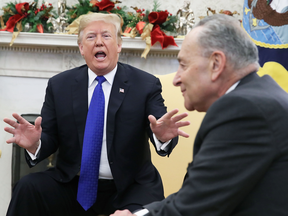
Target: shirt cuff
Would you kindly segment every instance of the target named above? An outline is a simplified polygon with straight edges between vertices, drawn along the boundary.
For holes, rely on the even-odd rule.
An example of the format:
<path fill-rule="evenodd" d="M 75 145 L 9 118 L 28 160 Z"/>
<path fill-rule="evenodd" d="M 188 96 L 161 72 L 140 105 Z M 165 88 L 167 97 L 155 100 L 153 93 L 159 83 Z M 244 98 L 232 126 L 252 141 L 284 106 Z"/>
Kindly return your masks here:
<path fill-rule="evenodd" d="M 148 214 L 150 212 L 146 209 L 142 209 L 138 211 L 133 213 L 134 215 L 139 216 L 144 216 Z"/>
<path fill-rule="evenodd" d="M 167 152 L 167 151 L 166 147 L 170 144 L 171 140 L 168 141 L 164 143 L 161 143 L 156 137 L 154 133 L 153 132 L 153 136 L 157 150 L 158 151 L 159 151 L 163 150 Z"/>
<path fill-rule="evenodd" d="M 33 160 L 37 159 L 37 155 L 41 147 L 41 139 L 39 142 L 39 145 L 35 153 L 35 154 L 30 153 L 27 149 L 26 151 L 32 160 Z"/>

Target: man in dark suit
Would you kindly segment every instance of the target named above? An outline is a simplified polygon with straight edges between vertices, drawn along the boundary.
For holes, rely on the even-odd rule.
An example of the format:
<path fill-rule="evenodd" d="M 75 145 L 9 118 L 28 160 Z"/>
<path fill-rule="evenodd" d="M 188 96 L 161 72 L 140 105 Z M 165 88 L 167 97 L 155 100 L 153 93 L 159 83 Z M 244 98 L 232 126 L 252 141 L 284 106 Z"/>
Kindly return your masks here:
<path fill-rule="evenodd" d="M 126 64 L 118 63 L 118 56 L 121 50 L 121 31 L 120 18 L 114 14 L 93 13 L 82 17 L 80 22 L 78 40 L 80 52 L 87 64 L 61 73 L 49 79 L 45 98 L 40 117 L 35 120 L 35 126 L 31 125 L 17 114 L 12 115 L 19 123 L 9 119 L 3 120 L 14 128 L 5 127 L 6 131 L 15 135 L 6 142 L 17 144 L 26 149 L 26 156 L 29 166 L 33 166 L 58 150 L 56 167 L 44 172 L 30 174 L 22 178 L 16 186 L 6 215 L 42 216 L 47 215 L 60 216 L 111 214 L 117 209 L 123 209 L 127 208 L 132 211 L 144 205 L 164 198 L 161 178 L 157 170 L 152 164 L 148 139 L 150 139 L 159 155 L 163 156 L 169 155 L 177 143 L 178 135 L 189 136 L 178 128 L 190 124 L 180 120 L 188 115 L 186 114 L 174 115 L 179 111 L 173 110 L 167 113 L 161 93 L 161 85 L 159 79 L 147 73 Z M 85 146 L 85 125 L 88 109 L 97 82 L 96 77 L 106 78 L 102 85 L 105 101 L 105 113 L 101 154 L 97 195 L 97 201 L 87 210 L 78 203 L 79 198 L 77 194 L 78 182 L 85 173 L 81 166 L 81 153 Z M 92 189 L 88 189 L 84 194 L 84 200 L 87 198 Z M 87 172 L 92 172 L 93 165 Z"/>
<path fill-rule="evenodd" d="M 226 15 L 212 15 L 201 20 L 185 38 L 178 56 L 180 66 L 173 82 L 175 86 L 179 86 L 184 97 L 187 110 L 205 111 L 206 113 L 195 139 L 193 155 L 193 161 L 188 165 L 187 172 L 181 189 L 164 200 L 146 205 L 145 208 L 134 214 L 138 216 L 146 215 L 161 216 L 269 216 L 288 216 L 288 132 L 288 94 L 269 76 L 259 77 L 256 73 L 259 67 L 257 47 L 245 33 L 236 19 Z M 114 212 L 113 216 L 124 216 L 133 215 L 128 210 Z"/>

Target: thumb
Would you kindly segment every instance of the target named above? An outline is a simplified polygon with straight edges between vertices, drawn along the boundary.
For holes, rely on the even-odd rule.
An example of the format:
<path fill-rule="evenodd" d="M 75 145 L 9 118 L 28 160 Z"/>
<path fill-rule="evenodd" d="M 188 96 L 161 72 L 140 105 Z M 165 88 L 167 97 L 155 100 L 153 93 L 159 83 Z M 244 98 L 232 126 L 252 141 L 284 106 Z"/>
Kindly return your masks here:
<path fill-rule="evenodd" d="M 41 127 L 42 117 L 38 116 L 40 117 L 37 117 L 34 124 L 35 124 L 36 131 L 37 129 L 38 131 Z"/>
<path fill-rule="evenodd" d="M 151 126 L 155 126 L 156 124 L 156 119 L 153 115 L 149 115 L 148 118 L 150 122 Z"/>

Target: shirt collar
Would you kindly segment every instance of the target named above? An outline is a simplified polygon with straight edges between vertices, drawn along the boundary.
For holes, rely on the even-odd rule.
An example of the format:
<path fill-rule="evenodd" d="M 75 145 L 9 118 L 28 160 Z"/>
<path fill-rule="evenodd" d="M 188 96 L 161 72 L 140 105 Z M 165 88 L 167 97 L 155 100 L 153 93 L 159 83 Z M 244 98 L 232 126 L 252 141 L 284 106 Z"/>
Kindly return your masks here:
<path fill-rule="evenodd" d="M 118 64 L 116 64 L 115 68 L 110 72 L 105 75 L 104 76 L 107 82 L 111 85 L 113 84 L 114 78 L 117 70 Z M 90 87 L 94 81 L 97 76 L 89 67 L 88 69 L 88 87 Z"/>
<path fill-rule="evenodd" d="M 238 81 L 231 86 L 226 92 L 225 94 L 227 94 L 232 91 L 236 88 L 240 81 L 241 80 Z"/>

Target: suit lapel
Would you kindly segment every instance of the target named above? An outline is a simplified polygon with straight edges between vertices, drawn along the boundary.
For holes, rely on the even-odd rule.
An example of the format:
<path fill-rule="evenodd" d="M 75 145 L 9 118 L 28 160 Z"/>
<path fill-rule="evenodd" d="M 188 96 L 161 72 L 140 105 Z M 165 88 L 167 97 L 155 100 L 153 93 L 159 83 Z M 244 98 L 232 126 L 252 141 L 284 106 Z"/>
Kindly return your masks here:
<path fill-rule="evenodd" d="M 72 84 L 72 90 L 73 106 L 74 116 L 78 132 L 79 138 L 79 142 L 82 149 L 84 134 L 85 126 L 86 122 L 86 118 L 88 110 L 88 70 L 87 66 L 85 67 L 81 67 L 78 72 L 77 76 L 75 76 L 75 80 Z"/>
<path fill-rule="evenodd" d="M 124 99 L 127 94 L 129 89 L 128 78 L 127 72 L 122 64 L 118 64 L 117 72 L 116 72 L 111 91 L 108 105 L 107 116 L 107 125 L 106 129 L 107 145 L 107 151 L 108 155 L 111 148 L 115 132 L 115 128 L 116 114 Z"/>

